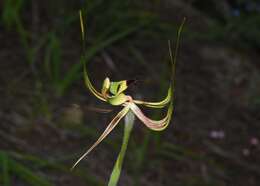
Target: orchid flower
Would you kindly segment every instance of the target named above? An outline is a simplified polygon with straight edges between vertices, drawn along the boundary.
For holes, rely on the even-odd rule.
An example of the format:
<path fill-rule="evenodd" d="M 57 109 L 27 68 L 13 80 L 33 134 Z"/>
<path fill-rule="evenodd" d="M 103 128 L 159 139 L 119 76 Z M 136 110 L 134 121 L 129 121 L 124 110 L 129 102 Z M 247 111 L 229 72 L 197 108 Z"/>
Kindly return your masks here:
<path fill-rule="evenodd" d="M 150 129 L 156 131 L 161 131 L 165 129 L 168 125 L 170 123 L 173 111 L 173 98 L 174 84 L 176 56 L 179 44 L 180 36 L 185 20 L 185 18 L 178 30 L 177 41 L 174 55 L 173 57 L 170 42 L 168 42 L 169 46 L 170 59 L 172 68 L 172 75 L 166 97 L 160 101 L 150 102 L 135 99 L 131 96 L 126 94 L 125 93 L 131 81 L 127 80 L 117 81 L 111 81 L 107 76 L 105 79 L 102 86 L 102 89 L 99 91 L 95 89 L 89 78 L 87 70 L 86 62 L 84 61 L 84 57 L 82 58 L 84 66 L 84 80 L 86 86 L 95 97 L 102 101 L 114 106 L 123 106 L 122 110 L 116 115 L 108 125 L 104 131 L 94 144 L 74 163 L 72 169 L 85 157 L 100 143 L 104 140 L 107 136 L 118 124 L 123 117 L 131 110 L 139 120 L 146 126 Z M 154 120 L 146 116 L 139 107 L 139 105 L 150 108 L 163 108 L 169 106 L 165 117 L 159 120 Z M 80 22 L 83 42 L 85 39 L 85 34 L 83 20 L 82 15 L 80 10 Z"/>

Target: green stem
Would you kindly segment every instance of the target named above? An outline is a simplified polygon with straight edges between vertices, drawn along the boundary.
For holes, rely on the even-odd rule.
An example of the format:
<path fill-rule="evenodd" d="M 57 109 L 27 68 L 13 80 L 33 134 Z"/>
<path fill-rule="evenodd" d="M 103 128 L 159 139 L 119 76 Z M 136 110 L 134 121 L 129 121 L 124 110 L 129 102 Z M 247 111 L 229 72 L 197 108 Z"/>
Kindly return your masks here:
<path fill-rule="evenodd" d="M 118 156 L 112 172 L 110 178 L 108 185 L 109 186 L 116 186 L 118 182 L 120 175 L 122 167 L 123 161 L 127 147 L 130 135 L 133 127 L 134 121 L 135 116 L 134 115 L 130 110 L 125 117 L 125 123 L 124 134 L 123 141 L 120 152 Z"/>

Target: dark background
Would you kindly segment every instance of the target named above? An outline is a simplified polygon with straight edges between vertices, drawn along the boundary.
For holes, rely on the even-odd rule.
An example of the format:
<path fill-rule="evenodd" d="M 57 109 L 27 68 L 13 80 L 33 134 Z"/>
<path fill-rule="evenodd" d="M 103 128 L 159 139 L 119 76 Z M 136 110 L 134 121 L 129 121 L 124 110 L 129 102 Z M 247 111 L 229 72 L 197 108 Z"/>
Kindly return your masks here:
<path fill-rule="evenodd" d="M 259 53 L 260 45 L 260 2 L 251 0 L 153 0 L 149 1 L 111 0 L 78 0 L 74 1 L 48 0 L 44 1 L 14 0 L 1 0 L 0 5 L 0 166 L 0 185 L 9 186 L 49 186 L 53 185 L 68 186 L 106 185 L 120 148 L 123 131 L 122 122 L 73 172 L 69 170 L 73 163 L 98 137 L 119 109 L 100 102 L 84 87 L 82 68 L 78 59 L 83 54 L 78 13 L 80 8 L 86 11 L 86 29 L 87 35 L 86 50 L 89 61 L 89 74 L 96 87 L 100 89 L 104 78 L 108 76 L 113 80 L 130 79 L 138 79 L 138 83 L 130 88 L 129 94 L 145 100 L 159 100 L 166 95 L 169 78 L 169 57 L 167 40 L 176 41 L 176 32 L 184 16 L 187 20 L 181 39 L 181 44 L 178 56 L 175 95 L 175 111 L 170 126 L 162 132 L 152 132 L 140 122 L 136 121 L 127 152 L 119 185 L 126 186 L 138 185 L 147 186 L 254 186 L 260 185 L 260 143 L 260 73 Z M 144 110 L 151 118 L 159 118 L 163 112 L 159 110 Z M 100 108 L 114 111 L 107 113 L 100 113 Z"/>

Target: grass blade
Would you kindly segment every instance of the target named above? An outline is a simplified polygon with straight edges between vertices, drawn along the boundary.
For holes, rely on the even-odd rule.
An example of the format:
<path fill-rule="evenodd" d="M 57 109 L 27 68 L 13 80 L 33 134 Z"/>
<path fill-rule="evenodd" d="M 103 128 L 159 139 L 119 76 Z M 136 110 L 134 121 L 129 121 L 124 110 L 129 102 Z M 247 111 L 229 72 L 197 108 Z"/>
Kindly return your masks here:
<path fill-rule="evenodd" d="M 30 184 L 32 186 L 54 186 L 50 182 L 41 177 L 37 175 L 31 170 L 25 166 L 20 163 L 19 163 L 14 160 L 9 160 L 11 166 L 12 172 L 22 179 L 23 180 Z"/>

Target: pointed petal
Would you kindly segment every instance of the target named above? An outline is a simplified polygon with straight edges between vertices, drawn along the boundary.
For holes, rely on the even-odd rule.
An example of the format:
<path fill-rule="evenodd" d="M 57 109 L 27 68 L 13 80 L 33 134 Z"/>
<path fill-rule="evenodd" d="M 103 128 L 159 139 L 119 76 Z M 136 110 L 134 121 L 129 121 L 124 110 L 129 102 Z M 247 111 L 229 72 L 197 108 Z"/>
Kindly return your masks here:
<path fill-rule="evenodd" d="M 72 167 L 71 169 L 74 169 L 78 163 L 94 149 L 108 134 L 113 130 L 122 118 L 126 115 L 129 110 L 129 105 L 125 107 L 113 118 L 113 119 L 109 124 L 105 130 L 95 143 L 80 157 Z"/>
<path fill-rule="evenodd" d="M 172 115 L 173 109 L 173 105 L 172 103 L 171 105 L 172 101 L 169 106 L 167 113 L 167 114 L 163 119 L 159 120 L 153 120 L 144 115 L 144 114 L 141 110 L 136 104 L 132 103 L 130 104 L 130 108 L 133 112 L 146 126 L 152 130 L 159 131 L 164 130 L 168 125 L 170 121 Z"/>

